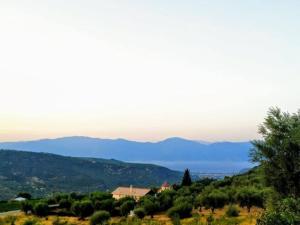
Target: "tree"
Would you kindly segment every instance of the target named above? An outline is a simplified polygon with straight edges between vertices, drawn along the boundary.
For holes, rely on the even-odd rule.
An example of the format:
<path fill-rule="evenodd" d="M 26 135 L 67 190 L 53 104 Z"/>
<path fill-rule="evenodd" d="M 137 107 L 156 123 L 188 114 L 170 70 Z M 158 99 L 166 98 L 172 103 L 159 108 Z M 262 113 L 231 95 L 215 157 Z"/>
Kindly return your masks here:
<path fill-rule="evenodd" d="M 130 211 L 134 209 L 135 203 L 132 201 L 131 200 L 124 202 L 120 207 L 120 211 L 122 216 L 129 216 L 127 215 L 131 212 Z"/>
<path fill-rule="evenodd" d="M 26 192 L 21 192 L 16 196 L 19 197 L 25 198 L 29 200 L 32 198 L 31 194 L 30 194 Z"/>
<path fill-rule="evenodd" d="M 31 210 L 32 212 L 33 208 L 32 204 L 28 201 L 23 201 L 21 204 L 21 210 L 26 214 L 28 214 Z"/>
<path fill-rule="evenodd" d="M 189 169 L 186 169 L 183 176 L 181 185 L 184 186 L 189 186 L 193 183 L 192 182 L 190 175 Z"/>
<path fill-rule="evenodd" d="M 82 219 L 86 217 L 91 215 L 94 211 L 94 209 L 91 201 L 87 200 L 85 200 L 81 202 L 78 201 L 74 202 L 72 206 L 72 210 L 75 215 L 80 217 Z"/>
<path fill-rule="evenodd" d="M 94 208 L 97 210 L 103 210 L 107 211 L 111 213 L 113 211 L 114 207 L 114 199 L 106 199 L 99 201 L 100 200 L 96 200 L 94 204 Z"/>
<path fill-rule="evenodd" d="M 247 207 L 249 213 L 250 211 L 252 206 L 263 207 L 263 201 L 264 201 L 262 192 L 253 187 L 245 187 L 239 190 L 238 191 L 236 195 L 236 199 L 239 203 L 241 207 Z"/>
<path fill-rule="evenodd" d="M 201 201 L 203 205 L 211 209 L 212 213 L 214 213 L 214 210 L 218 208 L 223 208 L 227 202 L 228 200 L 228 196 L 223 192 L 219 190 L 215 189 L 209 193 L 205 193 L 202 195 L 202 199 Z"/>
<path fill-rule="evenodd" d="M 183 202 L 177 205 L 176 205 L 169 209 L 167 213 L 170 218 L 175 218 L 173 217 L 179 216 L 181 218 L 186 218 L 191 216 L 192 208 L 192 204 L 185 202 Z"/>
<path fill-rule="evenodd" d="M 43 202 L 40 202 L 36 204 L 33 208 L 33 212 L 38 216 L 47 216 L 49 212 L 48 204 Z"/>
<path fill-rule="evenodd" d="M 138 209 L 137 207 L 134 211 L 134 213 L 138 218 L 143 219 L 145 217 L 146 213 L 144 208 L 140 207 Z"/>
<path fill-rule="evenodd" d="M 110 215 L 109 212 L 102 210 L 100 211 L 98 211 L 93 214 L 90 219 L 90 225 L 101 225 L 106 224 L 109 219 L 110 219 Z"/>
<path fill-rule="evenodd" d="M 158 211 L 159 207 L 159 206 L 155 201 L 148 199 L 144 199 L 143 204 L 142 202 L 142 207 L 143 207 L 146 213 L 146 214 L 151 216 L 152 219 L 154 214 L 154 213 Z"/>
<path fill-rule="evenodd" d="M 259 132 L 262 136 L 264 140 L 259 140 L 253 141 L 254 148 L 251 152 L 252 160 L 261 164 L 264 170 L 265 176 L 267 183 L 272 186 L 283 196 L 287 196 L 300 197 L 300 163 L 299 165 L 300 157 L 300 111 L 294 114 L 284 113 L 278 108 L 271 108 L 268 113 L 263 123 L 259 128 Z"/>
<path fill-rule="evenodd" d="M 274 209 L 268 209 L 267 211 L 263 212 L 262 216 L 257 220 L 257 225 L 296 225 L 300 224 L 300 199 L 291 198 L 287 198 L 278 202 L 275 205 Z"/>
<path fill-rule="evenodd" d="M 68 199 L 61 199 L 59 202 L 59 206 L 60 208 L 69 209 L 71 208 L 72 202 Z"/>

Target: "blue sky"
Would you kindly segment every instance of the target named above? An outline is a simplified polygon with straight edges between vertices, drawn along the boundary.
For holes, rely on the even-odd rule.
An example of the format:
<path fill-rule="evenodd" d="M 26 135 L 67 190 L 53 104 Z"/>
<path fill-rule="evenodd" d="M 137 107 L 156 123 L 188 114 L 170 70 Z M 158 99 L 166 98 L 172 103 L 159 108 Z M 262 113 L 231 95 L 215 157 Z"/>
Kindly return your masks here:
<path fill-rule="evenodd" d="M 137 140 L 157 140 L 172 136 L 180 136 L 192 139 L 237 141 L 257 138 L 257 126 L 263 119 L 270 106 L 279 106 L 285 111 L 295 112 L 299 107 L 300 97 L 300 66 L 299 62 L 300 42 L 300 1 L 98 1 L 94 0 L 78 1 L 41 0 L 37 1 L 3 0 L 0 4 L 0 100 L 1 104 L 0 119 L 0 140 L 30 139 L 71 135 L 86 135 L 98 137 L 113 138 L 121 137 Z"/>

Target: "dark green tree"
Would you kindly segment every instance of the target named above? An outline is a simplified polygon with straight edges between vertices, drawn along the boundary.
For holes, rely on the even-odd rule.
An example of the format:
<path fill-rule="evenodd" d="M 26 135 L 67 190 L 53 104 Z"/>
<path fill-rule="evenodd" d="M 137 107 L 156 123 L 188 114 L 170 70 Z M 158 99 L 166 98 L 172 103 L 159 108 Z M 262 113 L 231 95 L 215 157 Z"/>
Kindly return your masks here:
<path fill-rule="evenodd" d="M 223 208 L 228 201 L 228 197 L 227 194 L 219 190 L 215 189 L 208 193 L 203 193 L 205 194 L 201 195 L 201 203 L 206 207 L 211 209 L 212 213 L 214 213 L 214 210 L 218 208 Z"/>
<path fill-rule="evenodd" d="M 32 204 L 28 201 L 23 201 L 21 204 L 21 210 L 26 214 L 27 214 L 31 211 L 32 213 L 33 209 L 33 208 Z"/>
<path fill-rule="evenodd" d="M 241 207 L 247 207 L 248 211 L 249 213 L 250 211 L 252 206 L 263 207 L 264 198 L 263 197 L 263 192 L 256 189 L 257 188 L 251 187 L 246 187 L 239 189 L 236 195 L 236 199 L 239 203 Z"/>
<path fill-rule="evenodd" d="M 267 183 L 275 188 L 281 195 L 286 196 L 288 195 L 296 197 L 300 197 L 300 118 L 300 111 L 294 114 L 284 113 L 278 108 L 271 108 L 268 113 L 263 123 L 259 128 L 259 132 L 262 136 L 264 140 L 259 140 L 253 141 L 254 148 L 251 153 L 252 159 L 255 162 L 259 162 L 263 167 Z"/>
<path fill-rule="evenodd" d="M 110 215 L 109 212 L 105 211 L 101 210 L 103 211 L 98 211 L 93 214 L 90 219 L 90 225 L 101 225 L 106 224 L 109 219 L 110 219 Z"/>
<path fill-rule="evenodd" d="M 82 219 L 93 214 L 94 210 L 93 206 L 91 201 L 87 200 L 85 200 L 80 202 L 78 201 L 74 202 L 71 209 L 72 209 L 72 211 L 75 215 L 80 217 Z"/>
<path fill-rule="evenodd" d="M 143 219 L 145 217 L 146 213 L 144 208 L 140 207 L 138 209 L 137 207 L 134 211 L 134 213 L 138 218 Z"/>
<path fill-rule="evenodd" d="M 192 180 L 191 178 L 189 169 L 186 169 L 183 176 L 181 185 L 184 186 L 190 186 L 192 184 Z"/>
<path fill-rule="evenodd" d="M 41 216 L 47 216 L 49 212 L 48 204 L 43 202 L 41 202 L 37 203 L 33 208 L 33 211 L 35 215 L 43 217 Z"/>
<path fill-rule="evenodd" d="M 142 203 L 142 206 L 145 210 L 146 214 L 151 216 L 152 219 L 153 217 L 155 212 L 156 214 L 157 210 L 158 212 L 159 206 L 155 201 L 155 200 L 147 198 L 148 199 L 144 199 Z"/>
<path fill-rule="evenodd" d="M 134 209 L 135 203 L 132 201 L 131 200 L 124 202 L 120 207 L 120 212 L 122 216 L 126 216 L 127 217 L 130 212 L 130 211 Z"/>
<path fill-rule="evenodd" d="M 30 193 L 25 192 L 21 192 L 16 196 L 19 197 L 26 198 L 26 199 L 30 200 L 32 197 Z"/>

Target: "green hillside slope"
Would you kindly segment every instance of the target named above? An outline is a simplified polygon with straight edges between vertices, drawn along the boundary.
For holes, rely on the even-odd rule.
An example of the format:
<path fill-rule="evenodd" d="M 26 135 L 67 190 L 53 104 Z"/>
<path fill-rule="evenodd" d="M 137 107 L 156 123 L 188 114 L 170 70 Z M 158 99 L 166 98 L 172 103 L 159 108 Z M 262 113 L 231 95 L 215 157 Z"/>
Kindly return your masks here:
<path fill-rule="evenodd" d="M 54 154 L 38 153 L 8 150 L 0 150 L 0 199 L 8 199 L 12 197 L 20 191 L 27 191 L 36 196 L 42 196 L 54 192 L 88 192 L 98 190 L 105 190 L 114 188 L 120 185 L 127 185 L 144 186 L 159 185 L 164 181 L 175 182 L 179 180 L 181 176 L 180 172 L 173 171 L 163 167 L 147 164 L 140 164 L 126 163 L 114 160 L 109 160 L 86 158 L 79 158 L 59 156 Z"/>

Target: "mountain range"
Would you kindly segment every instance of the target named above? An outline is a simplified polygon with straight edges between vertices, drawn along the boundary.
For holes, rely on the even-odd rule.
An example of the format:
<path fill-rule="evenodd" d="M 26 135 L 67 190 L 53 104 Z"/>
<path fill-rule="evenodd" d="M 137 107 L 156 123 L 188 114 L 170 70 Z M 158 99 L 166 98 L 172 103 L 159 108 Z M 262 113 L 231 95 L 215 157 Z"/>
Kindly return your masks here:
<path fill-rule="evenodd" d="M 242 169 L 253 166 L 249 161 L 249 151 L 251 147 L 251 142 L 224 142 L 208 143 L 180 138 L 170 138 L 162 141 L 154 142 L 143 142 L 131 141 L 123 139 L 105 139 L 77 136 L 73 137 L 67 137 L 52 139 L 46 139 L 31 141 L 9 142 L 4 142 L 0 143 L 0 149 L 13 149 L 26 151 L 52 153 L 65 156 L 80 157 L 87 157 L 111 159 L 115 159 L 123 161 L 131 162 L 152 163 L 166 166 L 172 169 L 181 170 L 188 167 L 195 171 L 212 172 L 236 172 Z"/>

